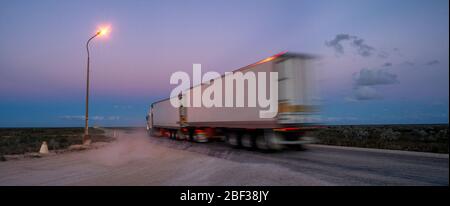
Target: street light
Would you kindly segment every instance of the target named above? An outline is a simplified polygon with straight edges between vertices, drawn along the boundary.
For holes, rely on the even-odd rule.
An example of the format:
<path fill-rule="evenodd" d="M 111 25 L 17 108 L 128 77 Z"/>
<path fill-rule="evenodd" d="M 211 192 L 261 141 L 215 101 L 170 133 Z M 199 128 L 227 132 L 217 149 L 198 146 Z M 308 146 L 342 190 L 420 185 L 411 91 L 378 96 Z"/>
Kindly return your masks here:
<path fill-rule="evenodd" d="M 86 102 L 85 121 L 85 127 L 83 139 L 83 144 L 88 145 L 90 144 L 91 140 L 88 130 L 88 126 L 89 112 L 88 114 L 89 108 L 89 77 L 90 61 L 89 44 L 91 40 L 98 36 L 106 36 L 110 31 L 109 27 L 102 27 L 98 29 L 98 31 L 90 38 L 89 38 L 86 44 L 87 54 L 87 73 L 86 92 Z"/>

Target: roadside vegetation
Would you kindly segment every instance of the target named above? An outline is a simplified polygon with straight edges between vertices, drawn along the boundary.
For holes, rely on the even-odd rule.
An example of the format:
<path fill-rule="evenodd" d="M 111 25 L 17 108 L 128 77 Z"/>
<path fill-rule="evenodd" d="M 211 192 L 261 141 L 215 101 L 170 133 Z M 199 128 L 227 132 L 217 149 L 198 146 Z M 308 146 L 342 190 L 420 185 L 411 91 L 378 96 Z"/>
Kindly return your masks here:
<path fill-rule="evenodd" d="M 82 137 L 84 128 L 0 128 L 0 160 L 4 159 L 3 155 L 23 154 L 30 152 L 38 152 L 43 141 L 46 141 L 48 146 L 49 150 L 54 150 L 65 149 L 74 144 L 82 144 Z M 92 142 L 108 142 L 113 140 L 113 138 L 106 136 L 103 130 L 91 128 L 89 130 L 91 136 Z"/>
<path fill-rule="evenodd" d="M 324 128 L 314 131 L 311 135 L 318 138 L 320 144 L 331 145 L 357 147 L 388 149 L 439 153 L 449 153 L 449 142 L 448 125 L 355 125 L 349 125 L 347 126 L 325 126 Z"/>

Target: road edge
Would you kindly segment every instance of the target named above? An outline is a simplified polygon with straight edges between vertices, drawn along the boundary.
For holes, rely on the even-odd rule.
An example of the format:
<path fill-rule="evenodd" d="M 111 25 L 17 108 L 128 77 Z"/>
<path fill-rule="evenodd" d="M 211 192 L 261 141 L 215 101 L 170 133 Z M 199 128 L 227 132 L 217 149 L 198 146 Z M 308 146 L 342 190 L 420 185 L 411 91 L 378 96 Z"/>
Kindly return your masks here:
<path fill-rule="evenodd" d="M 412 156 L 429 157 L 438 158 L 449 159 L 449 154 L 435 153 L 424 152 L 408 151 L 398 150 L 382 149 L 368 148 L 356 147 L 340 146 L 330 145 L 312 144 L 308 144 L 307 147 L 324 148 L 340 149 L 345 150 L 360 151 L 378 153 L 390 154 L 407 155 Z"/>

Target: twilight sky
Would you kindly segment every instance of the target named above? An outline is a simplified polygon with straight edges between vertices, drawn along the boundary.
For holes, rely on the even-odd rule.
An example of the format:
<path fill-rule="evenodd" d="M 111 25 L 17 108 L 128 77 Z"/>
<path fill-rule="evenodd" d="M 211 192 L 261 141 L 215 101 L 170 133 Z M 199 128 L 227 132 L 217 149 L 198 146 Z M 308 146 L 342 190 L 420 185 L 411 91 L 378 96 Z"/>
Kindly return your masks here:
<path fill-rule="evenodd" d="M 148 106 L 154 101 L 167 97 L 174 86 L 169 84 L 170 75 L 176 71 L 182 70 L 191 73 L 192 63 L 201 63 L 203 72 L 210 71 L 224 72 L 234 70 L 282 51 L 303 52 L 321 55 L 322 59 L 317 68 L 323 108 L 323 122 L 329 124 L 448 123 L 449 105 L 449 4 L 447 0 L 361 0 L 325 1 L 238 0 L 226 0 L 88 1 L 51 1 L 47 0 L 35 1 L 6 0 L 0 2 L 0 127 L 17 127 L 82 126 L 84 113 L 85 71 L 86 58 L 85 43 L 100 24 L 111 24 L 112 32 L 108 38 L 94 40 L 91 45 L 91 88 L 90 105 L 91 125 L 120 126 L 143 126 Z"/>

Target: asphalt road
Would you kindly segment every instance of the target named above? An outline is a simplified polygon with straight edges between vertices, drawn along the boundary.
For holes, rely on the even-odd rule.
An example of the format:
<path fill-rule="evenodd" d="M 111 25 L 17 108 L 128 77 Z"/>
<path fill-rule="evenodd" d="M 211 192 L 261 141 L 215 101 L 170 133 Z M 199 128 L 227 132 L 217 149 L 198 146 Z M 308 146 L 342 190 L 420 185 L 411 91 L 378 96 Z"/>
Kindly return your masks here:
<path fill-rule="evenodd" d="M 176 141 L 163 138 L 148 137 L 144 131 L 118 131 L 118 140 L 103 147 L 97 149 L 61 154 L 35 159 L 14 160 L 0 163 L 0 185 L 445 185 L 449 184 L 449 155 L 424 153 L 314 145 L 310 145 L 303 151 L 287 151 L 271 153 L 241 149 L 233 149 L 221 142 L 203 143 L 194 143 L 182 141 Z"/>

